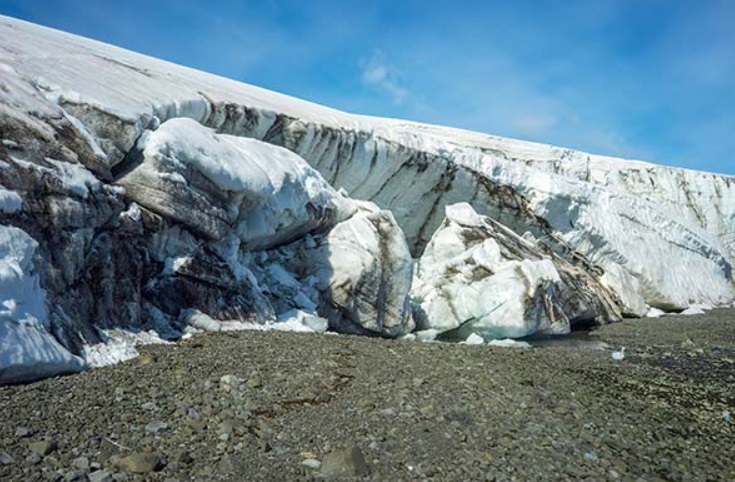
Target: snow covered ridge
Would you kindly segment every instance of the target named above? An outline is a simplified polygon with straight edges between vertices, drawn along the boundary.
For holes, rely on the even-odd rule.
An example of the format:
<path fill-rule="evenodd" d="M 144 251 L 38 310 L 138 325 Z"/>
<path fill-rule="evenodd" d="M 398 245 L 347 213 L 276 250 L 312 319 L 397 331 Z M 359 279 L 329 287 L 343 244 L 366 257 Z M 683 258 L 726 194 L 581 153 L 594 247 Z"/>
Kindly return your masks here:
<path fill-rule="evenodd" d="M 735 258 L 735 178 L 589 155 L 565 149 L 403 121 L 356 116 L 7 17 L 0 17 L 0 223 L 9 248 L 0 252 L 0 353 L 0 383 L 23 381 L 81 369 L 84 363 L 106 363 L 131 356 L 130 343 L 175 338 L 195 331 L 278 325 L 320 332 L 325 329 L 398 338 L 418 328 L 416 337 L 507 338 L 540 331 L 561 333 L 581 322 L 609 322 L 623 316 L 733 303 L 732 263 Z M 412 255 L 419 259 L 414 277 Z"/>

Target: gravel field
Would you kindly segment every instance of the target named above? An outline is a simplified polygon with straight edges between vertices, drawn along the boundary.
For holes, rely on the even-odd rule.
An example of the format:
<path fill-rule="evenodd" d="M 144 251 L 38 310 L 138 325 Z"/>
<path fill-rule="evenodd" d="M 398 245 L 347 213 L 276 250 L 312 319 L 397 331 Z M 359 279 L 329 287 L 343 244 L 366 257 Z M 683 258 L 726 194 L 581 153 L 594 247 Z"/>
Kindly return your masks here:
<path fill-rule="evenodd" d="M 735 480 L 735 310 L 716 310 L 705 315 L 624 321 L 595 330 L 585 338 L 611 346 L 605 350 L 581 336 L 531 349 L 501 348 L 275 332 L 211 333 L 175 344 L 143 347 L 139 358 L 119 365 L 25 385 L 0 387 L 0 480 L 89 480 L 93 481 L 180 480 L 479 480 L 674 480 Z M 611 352 L 625 346 L 624 360 L 613 360 Z"/>

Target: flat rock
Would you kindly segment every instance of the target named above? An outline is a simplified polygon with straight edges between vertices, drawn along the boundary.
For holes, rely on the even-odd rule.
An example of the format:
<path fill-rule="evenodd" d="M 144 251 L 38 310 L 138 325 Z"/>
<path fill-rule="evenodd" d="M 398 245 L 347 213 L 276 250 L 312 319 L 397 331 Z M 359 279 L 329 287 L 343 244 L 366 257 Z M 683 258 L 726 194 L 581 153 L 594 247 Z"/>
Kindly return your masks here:
<path fill-rule="evenodd" d="M 160 432 L 164 431 L 168 429 L 168 424 L 159 420 L 155 420 L 148 423 L 145 428 L 146 432 L 152 434 L 156 434 Z"/>
<path fill-rule="evenodd" d="M 227 454 L 221 459 L 219 463 L 219 469 L 223 472 L 229 474 L 239 475 L 243 475 L 246 471 L 246 467 L 245 463 L 243 459 L 235 455 L 231 455 Z"/>
<path fill-rule="evenodd" d="M 89 473 L 88 476 L 89 482 L 111 482 L 114 480 L 113 475 L 109 471 L 105 470 L 100 470 L 93 472 Z"/>
<path fill-rule="evenodd" d="M 349 449 L 339 450 L 331 452 L 324 457 L 321 464 L 321 474 L 327 476 L 361 476 L 369 474 L 370 470 L 368 465 L 362 452 L 359 448 L 354 447 Z"/>
<path fill-rule="evenodd" d="M 119 465 L 122 470 L 133 473 L 140 473 L 140 474 L 153 472 L 159 469 L 161 462 L 158 456 L 152 453 L 137 452 L 129 455 L 120 460 Z"/>
<path fill-rule="evenodd" d="M 29 448 L 34 452 L 42 456 L 46 456 L 53 452 L 58 448 L 57 443 L 53 440 L 43 440 L 29 444 Z"/>
<path fill-rule="evenodd" d="M 8 465 L 13 464 L 14 460 L 12 456 L 6 452 L 0 452 L 0 465 Z"/>

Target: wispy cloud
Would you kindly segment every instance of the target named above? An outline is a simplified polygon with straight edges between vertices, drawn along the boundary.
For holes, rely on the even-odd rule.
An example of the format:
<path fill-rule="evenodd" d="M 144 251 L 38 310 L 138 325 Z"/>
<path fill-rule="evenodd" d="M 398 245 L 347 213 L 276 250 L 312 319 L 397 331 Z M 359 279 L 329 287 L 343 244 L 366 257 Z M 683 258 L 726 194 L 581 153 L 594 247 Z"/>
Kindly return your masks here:
<path fill-rule="evenodd" d="M 559 124 L 559 119 L 554 115 L 541 113 L 539 114 L 521 115 L 517 116 L 511 120 L 511 127 L 522 135 L 529 136 L 536 136 L 546 134 L 553 129 Z"/>
<path fill-rule="evenodd" d="M 408 90 L 402 85 L 401 78 L 402 76 L 399 70 L 388 62 L 383 52 L 379 50 L 374 50 L 372 54 L 368 59 L 364 59 L 360 62 L 361 72 L 361 79 L 364 84 L 370 87 L 390 96 L 395 103 L 399 104 L 403 102 L 408 95 Z"/>
<path fill-rule="evenodd" d="M 643 160 L 653 160 L 654 154 L 648 150 L 639 146 L 633 145 L 625 136 L 618 132 L 613 130 L 596 126 L 587 126 L 580 129 L 575 129 L 571 131 L 575 136 L 584 140 L 586 148 L 597 154 L 611 155 L 625 158 Z"/>

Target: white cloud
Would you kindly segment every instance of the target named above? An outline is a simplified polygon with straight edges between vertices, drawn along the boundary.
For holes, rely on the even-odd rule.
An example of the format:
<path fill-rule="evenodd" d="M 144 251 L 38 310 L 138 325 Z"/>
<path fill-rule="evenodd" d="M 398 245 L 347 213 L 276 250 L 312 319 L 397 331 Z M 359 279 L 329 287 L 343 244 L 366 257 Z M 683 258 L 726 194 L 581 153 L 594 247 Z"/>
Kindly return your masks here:
<path fill-rule="evenodd" d="M 653 153 L 640 147 L 632 145 L 625 136 L 613 130 L 589 125 L 580 131 L 574 130 L 572 132 L 580 141 L 575 143 L 583 150 L 591 151 L 592 153 L 634 159 L 651 160 L 655 159 Z"/>
<path fill-rule="evenodd" d="M 385 56 L 380 50 L 375 50 L 369 59 L 360 62 L 361 72 L 361 79 L 364 84 L 372 88 L 380 91 L 390 96 L 395 103 L 402 103 L 408 95 L 408 90 L 401 83 L 401 75 L 400 71 L 386 61 Z"/>

